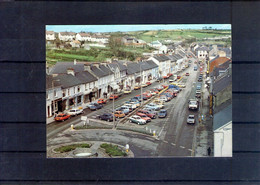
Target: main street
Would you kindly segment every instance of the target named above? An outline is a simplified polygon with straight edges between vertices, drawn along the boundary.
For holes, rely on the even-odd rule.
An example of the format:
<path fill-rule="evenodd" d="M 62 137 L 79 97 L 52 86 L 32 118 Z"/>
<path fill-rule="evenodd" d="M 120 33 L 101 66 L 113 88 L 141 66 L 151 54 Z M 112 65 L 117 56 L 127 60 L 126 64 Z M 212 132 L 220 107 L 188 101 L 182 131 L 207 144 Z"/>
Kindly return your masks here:
<path fill-rule="evenodd" d="M 72 132 L 64 131 L 72 125 L 83 124 L 78 115 L 67 121 L 60 123 L 54 122 L 48 125 L 47 126 L 47 146 L 58 144 L 80 141 L 100 141 L 116 143 L 122 145 L 129 144 L 136 157 L 151 157 L 158 156 L 162 157 L 177 156 L 191 156 L 193 152 L 193 146 L 195 125 L 187 125 L 186 121 L 189 114 L 195 115 L 196 120 L 196 124 L 198 124 L 198 111 L 190 111 L 188 108 L 188 100 L 194 97 L 195 93 L 195 88 L 199 71 L 193 71 L 193 67 L 198 64 L 194 64 L 195 59 L 192 59 L 191 66 L 178 74 L 182 76 L 186 86 L 177 96 L 169 102 L 165 102 L 165 108 L 168 112 L 168 116 L 165 118 L 158 118 L 153 120 L 145 126 L 137 125 L 127 122 L 121 125 L 135 128 L 156 131 L 156 137 L 153 137 L 133 132 L 127 132 L 116 130 L 107 129 L 83 130 Z M 85 110 L 84 115 L 91 119 L 97 119 L 97 116 L 107 112 L 111 112 L 113 109 L 112 101 L 109 101 L 102 109 L 95 111 Z M 115 100 L 115 108 L 122 105 L 132 97 L 141 93 L 141 90 L 134 90 L 131 94 L 123 95 L 117 100 Z M 159 85 L 161 83 L 155 82 L 150 86 L 143 88 L 143 92 Z M 185 76 L 186 71 L 190 73 L 190 76 Z M 111 124 L 111 123 L 104 122 L 104 125 Z M 97 124 L 102 124 L 98 119 Z"/>

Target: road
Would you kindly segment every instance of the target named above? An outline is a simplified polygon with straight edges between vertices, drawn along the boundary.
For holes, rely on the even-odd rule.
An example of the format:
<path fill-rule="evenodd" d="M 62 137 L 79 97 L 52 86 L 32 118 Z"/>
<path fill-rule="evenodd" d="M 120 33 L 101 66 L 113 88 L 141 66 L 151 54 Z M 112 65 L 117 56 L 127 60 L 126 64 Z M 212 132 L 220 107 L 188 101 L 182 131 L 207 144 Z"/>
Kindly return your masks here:
<path fill-rule="evenodd" d="M 84 132 L 74 132 L 69 135 L 62 133 L 64 131 L 69 128 L 71 124 L 75 125 L 81 122 L 79 116 L 71 118 L 70 120 L 60 123 L 53 122 L 47 126 L 47 137 L 48 145 L 54 145 L 56 140 L 56 144 L 83 140 L 96 141 L 104 141 L 116 143 L 122 145 L 129 144 L 136 157 L 153 157 L 158 156 L 162 157 L 175 156 L 190 156 L 192 155 L 195 125 L 187 125 L 186 120 L 188 115 L 191 114 L 195 115 L 198 124 L 198 115 L 199 111 L 190 111 L 188 108 L 188 100 L 194 97 L 195 93 L 196 82 L 199 72 L 193 70 L 194 65 L 193 61 L 191 66 L 182 72 L 180 73 L 186 82 L 186 87 L 179 93 L 177 97 L 173 99 L 169 102 L 165 103 L 165 108 L 168 112 L 168 117 L 161 119 L 156 119 L 144 126 L 134 124 L 127 122 L 123 125 L 127 126 L 156 131 L 157 138 L 132 132 L 125 132 L 117 130 L 108 130 L 110 129 L 102 130 L 84 130 Z M 109 102 L 100 110 L 95 111 L 85 110 L 84 115 L 88 115 L 88 118 L 95 119 L 100 115 L 106 112 L 111 112 L 113 106 L 111 102 Z M 117 100 L 115 100 L 115 108 L 121 105 L 132 97 L 141 93 L 141 90 L 134 90 L 130 95 L 123 95 Z M 143 88 L 143 92 L 160 84 L 156 82 L 150 86 Z M 191 73 L 189 77 L 183 75 L 187 72 Z"/>

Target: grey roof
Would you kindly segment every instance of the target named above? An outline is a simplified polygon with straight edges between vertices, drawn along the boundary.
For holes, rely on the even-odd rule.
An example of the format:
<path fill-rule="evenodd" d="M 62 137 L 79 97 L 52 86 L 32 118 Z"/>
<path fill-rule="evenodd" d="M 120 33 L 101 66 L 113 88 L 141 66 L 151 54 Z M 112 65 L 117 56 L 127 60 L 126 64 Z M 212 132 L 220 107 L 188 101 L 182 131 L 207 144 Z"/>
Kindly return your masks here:
<path fill-rule="evenodd" d="M 177 61 L 177 59 L 174 55 L 171 55 L 167 56 L 171 61 Z"/>
<path fill-rule="evenodd" d="M 92 71 L 97 77 L 102 78 L 103 77 L 108 75 L 104 74 L 104 72 L 102 70 L 95 66 L 90 66 L 90 67 Z"/>
<path fill-rule="evenodd" d="M 127 74 L 130 74 L 128 75 L 133 74 L 139 72 L 140 74 L 140 65 L 137 63 L 131 62 L 133 63 L 127 63 Z"/>
<path fill-rule="evenodd" d="M 160 62 L 161 62 L 165 61 L 170 60 L 166 55 L 157 55 L 153 57 Z"/>
<path fill-rule="evenodd" d="M 213 85 L 213 94 L 215 95 L 219 92 L 226 88 L 228 86 L 232 84 L 232 76 L 230 75 L 226 75 L 221 78 L 215 81 Z"/>
<path fill-rule="evenodd" d="M 150 69 L 157 68 L 158 68 L 158 66 L 154 61 L 150 60 L 146 61 L 146 62 L 150 67 Z"/>
<path fill-rule="evenodd" d="M 59 74 L 58 76 L 54 77 L 55 80 L 59 80 L 62 88 L 67 88 L 75 86 L 82 84 L 82 82 L 77 78 L 71 74 Z"/>
<path fill-rule="evenodd" d="M 219 113 L 214 114 L 213 123 L 213 130 L 215 130 L 221 127 L 231 121 L 232 121 L 232 104 L 229 104 L 229 105 L 225 107 L 225 108 L 218 112 Z"/>
<path fill-rule="evenodd" d="M 119 68 L 120 72 L 125 71 L 127 70 L 126 66 L 121 63 L 118 61 L 114 61 L 111 63 L 107 65 L 111 68 L 110 69 L 116 70 L 115 69 L 115 68 Z"/>
<path fill-rule="evenodd" d="M 78 72 L 84 71 L 84 64 L 82 63 L 78 63 L 75 65 L 74 66 L 74 62 L 57 62 L 54 67 L 53 66 L 50 70 L 50 74 L 65 74 L 67 73 L 67 69 L 69 68 L 73 68 L 75 73 Z"/>
<path fill-rule="evenodd" d="M 170 49 L 174 49 L 176 48 L 172 45 L 171 45 L 166 48 Z"/>
<path fill-rule="evenodd" d="M 197 47 L 195 51 L 206 51 L 210 50 L 206 47 L 198 47 L 198 49 Z"/>
<path fill-rule="evenodd" d="M 60 82 L 56 80 L 55 81 L 52 75 L 46 75 L 46 89 L 50 89 L 54 87 L 58 87 L 61 86 Z"/>
<path fill-rule="evenodd" d="M 107 76 L 111 74 L 113 74 L 113 70 L 112 72 L 107 66 L 103 65 L 99 65 L 99 67 L 102 71 L 105 76 Z"/>
<path fill-rule="evenodd" d="M 231 58 L 231 52 L 230 48 L 220 48 L 218 49 L 225 52 L 227 57 L 230 58 Z"/>
<path fill-rule="evenodd" d="M 178 59 L 177 60 L 184 58 L 181 56 L 182 55 L 176 54 L 173 56 Z"/>
<path fill-rule="evenodd" d="M 75 76 L 83 83 L 88 83 L 99 80 L 89 72 L 87 71 L 81 71 L 83 72 L 76 73 Z"/>

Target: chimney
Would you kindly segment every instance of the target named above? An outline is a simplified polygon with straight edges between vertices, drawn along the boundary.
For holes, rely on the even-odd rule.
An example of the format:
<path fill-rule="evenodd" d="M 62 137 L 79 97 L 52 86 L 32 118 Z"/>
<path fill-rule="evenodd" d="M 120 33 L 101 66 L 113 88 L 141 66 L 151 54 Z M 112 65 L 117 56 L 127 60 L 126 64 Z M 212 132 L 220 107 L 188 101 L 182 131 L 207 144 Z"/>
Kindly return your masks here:
<path fill-rule="evenodd" d="M 85 64 L 84 67 L 84 71 L 90 71 L 91 70 L 90 65 Z"/>
<path fill-rule="evenodd" d="M 76 59 L 74 59 L 74 65 L 78 64 L 77 63 Z"/>
<path fill-rule="evenodd" d="M 68 68 L 67 70 L 67 74 L 71 74 L 71 75 L 75 76 L 75 73 L 73 68 Z"/>

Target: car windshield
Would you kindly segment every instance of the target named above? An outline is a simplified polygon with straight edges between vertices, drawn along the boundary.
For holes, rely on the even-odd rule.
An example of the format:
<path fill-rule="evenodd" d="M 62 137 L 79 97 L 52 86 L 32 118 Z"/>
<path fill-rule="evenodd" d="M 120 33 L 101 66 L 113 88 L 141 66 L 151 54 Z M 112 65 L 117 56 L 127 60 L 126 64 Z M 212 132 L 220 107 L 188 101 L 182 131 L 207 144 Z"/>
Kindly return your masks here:
<path fill-rule="evenodd" d="M 159 112 L 161 113 L 166 113 L 166 111 L 164 110 L 162 111 Z"/>
<path fill-rule="evenodd" d="M 76 112 L 76 110 L 70 110 L 70 112 Z"/>
<path fill-rule="evenodd" d="M 196 101 L 191 101 L 190 104 L 195 105 L 196 105 Z"/>
<path fill-rule="evenodd" d="M 193 115 L 189 115 L 189 119 L 194 119 L 194 116 Z"/>

